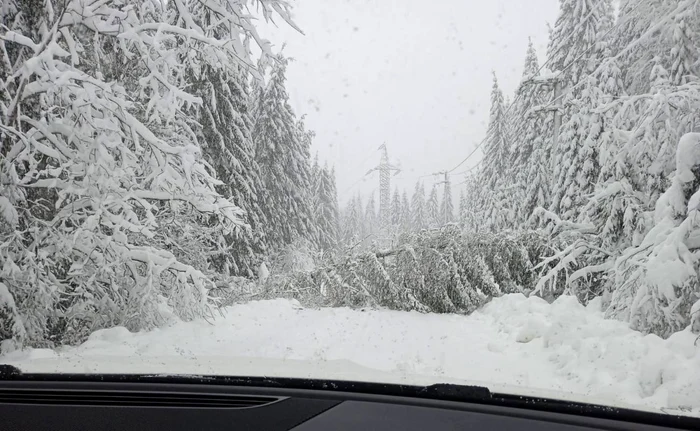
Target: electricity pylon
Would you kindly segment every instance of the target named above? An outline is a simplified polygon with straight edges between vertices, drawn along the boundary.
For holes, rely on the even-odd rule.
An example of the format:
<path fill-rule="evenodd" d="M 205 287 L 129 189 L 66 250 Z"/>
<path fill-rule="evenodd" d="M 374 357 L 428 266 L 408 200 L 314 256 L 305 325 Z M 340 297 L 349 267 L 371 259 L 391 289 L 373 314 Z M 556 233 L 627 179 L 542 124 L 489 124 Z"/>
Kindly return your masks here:
<path fill-rule="evenodd" d="M 382 150 L 382 153 L 379 165 L 369 170 L 366 175 L 368 175 L 375 171 L 379 171 L 380 187 L 380 199 L 379 206 L 380 230 L 383 235 L 386 234 L 391 223 L 391 187 L 390 182 L 391 176 L 391 172 L 394 171 L 394 175 L 400 171 L 400 168 L 389 163 L 389 160 L 386 145 L 383 144 L 377 149 Z"/>

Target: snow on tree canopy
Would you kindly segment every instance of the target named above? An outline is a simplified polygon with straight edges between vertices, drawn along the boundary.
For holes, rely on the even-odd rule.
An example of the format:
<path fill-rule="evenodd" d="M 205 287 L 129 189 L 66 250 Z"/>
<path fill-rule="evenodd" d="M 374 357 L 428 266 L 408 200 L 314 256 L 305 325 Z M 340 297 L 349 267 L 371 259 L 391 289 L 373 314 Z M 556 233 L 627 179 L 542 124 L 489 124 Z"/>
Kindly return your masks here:
<path fill-rule="evenodd" d="M 669 333 L 683 328 L 690 323 L 690 311 L 694 303 L 700 299 L 700 281 L 697 276 L 700 259 L 700 212 L 697 207 L 691 208 L 688 204 L 700 189 L 700 133 L 687 133 L 678 142 L 676 161 L 676 171 L 670 186 L 657 202 L 655 214 L 656 224 L 648 233 L 640 245 L 625 253 L 618 261 L 618 270 L 629 279 L 623 287 L 614 293 L 611 313 L 618 315 L 620 307 L 629 314 L 629 321 L 638 330 Z M 630 305 L 622 299 L 626 295 L 632 295 L 633 299 Z M 671 314 L 667 310 L 676 311 Z"/>
<path fill-rule="evenodd" d="M 550 34 L 546 63 L 539 74 L 531 46 L 527 51 L 522 84 L 517 88 L 513 104 L 509 107 L 499 89 L 494 84 L 488 129 L 482 162 L 467 181 L 465 203 L 460 211 L 463 225 L 468 231 L 512 229 L 516 231 L 536 227 L 548 234 L 552 253 L 536 266 L 541 276 L 533 293 L 551 298 L 564 293 L 576 295 L 583 303 L 602 295 L 607 316 L 627 321 L 639 330 L 666 336 L 691 324 L 694 331 L 700 330 L 700 319 L 691 316 L 690 307 L 698 300 L 696 218 L 700 198 L 695 138 L 686 134 L 697 130 L 700 95 L 697 58 L 700 23 L 697 0 L 665 1 L 620 1 L 618 19 L 613 21 L 611 0 L 561 0 L 558 18 Z M 506 120 L 498 124 L 499 111 Z M 555 118 L 561 126 L 554 130 Z"/>
<path fill-rule="evenodd" d="M 24 333 L 13 333 L 13 339 L 37 345 L 80 341 L 88 332 L 105 326 L 124 325 L 135 330 L 162 323 L 159 310 L 170 306 L 180 318 L 194 318 L 207 312 L 207 289 L 213 285 L 206 272 L 208 253 L 217 247 L 212 238 L 232 234 L 245 227 L 242 209 L 217 193 L 215 186 L 220 185 L 209 165 L 203 161 L 197 121 L 186 114 L 204 101 L 192 92 L 193 81 L 207 69 L 222 71 L 252 65 L 249 43 L 254 40 L 268 56 L 270 46 L 258 36 L 245 1 L 171 2 L 147 1 L 124 4 L 112 1 L 93 3 L 69 0 L 57 15 L 52 2 L 18 2 L 3 11 L 1 45 L 5 54 L 0 102 L 2 125 L 0 145 L 1 217 L 18 227 L 13 230 L 0 229 L 0 275 L 5 289 L 21 307 L 8 309 L 24 327 Z M 263 0 L 258 3 L 266 19 L 275 12 L 291 23 L 285 2 Z M 204 26 L 203 14 L 214 18 L 214 26 Z"/>
<path fill-rule="evenodd" d="M 268 234 L 273 248 L 279 248 L 292 243 L 301 237 L 316 242 L 317 233 L 313 225 L 311 203 L 311 171 L 310 148 L 312 136 L 305 129 L 303 118 L 298 122 L 289 103 L 289 97 L 285 87 L 287 59 L 277 55 L 272 65 L 269 79 L 261 92 L 255 116 L 254 134 L 256 161 L 260 167 L 264 189 L 263 198 L 265 202 L 263 208 L 268 226 Z"/>

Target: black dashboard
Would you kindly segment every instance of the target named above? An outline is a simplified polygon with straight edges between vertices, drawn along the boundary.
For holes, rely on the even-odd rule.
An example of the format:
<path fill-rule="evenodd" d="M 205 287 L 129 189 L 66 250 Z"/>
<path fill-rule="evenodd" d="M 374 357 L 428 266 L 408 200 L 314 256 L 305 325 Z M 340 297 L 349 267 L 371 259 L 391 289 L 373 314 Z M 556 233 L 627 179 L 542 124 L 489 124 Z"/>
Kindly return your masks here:
<path fill-rule="evenodd" d="M 481 387 L 442 385 L 421 387 L 338 381 L 233 377 L 102 375 L 54 375 L 7 373 L 0 380 L 0 429 L 4 431 L 149 430 L 290 430 L 307 431 L 330 430 L 562 430 L 566 431 L 700 429 L 700 420 L 687 417 L 657 414 L 599 406 L 492 393 Z"/>

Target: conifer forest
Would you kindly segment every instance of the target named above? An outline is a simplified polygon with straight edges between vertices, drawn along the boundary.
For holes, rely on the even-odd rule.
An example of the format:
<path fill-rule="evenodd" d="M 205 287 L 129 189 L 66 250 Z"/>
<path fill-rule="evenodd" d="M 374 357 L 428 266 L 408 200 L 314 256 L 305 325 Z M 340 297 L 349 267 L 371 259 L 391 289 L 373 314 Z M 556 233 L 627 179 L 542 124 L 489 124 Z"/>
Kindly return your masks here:
<path fill-rule="evenodd" d="M 492 82 L 478 83 L 491 88 L 488 128 L 477 146 L 465 143 L 453 166 L 406 189 L 386 187 L 374 194 L 339 195 L 334 165 L 313 152 L 316 135 L 292 107 L 286 75 L 291 60 L 259 32 L 263 20 L 301 32 L 286 0 L 0 0 L 0 354 L 27 347 L 53 347 L 84 342 L 95 330 L 120 326 L 136 331 L 161 327 L 171 314 L 184 322 L 225 312 L 225 306 L 256 299 L 293 298 L 308 307 L 372 307 L 428 313 L 471 313 L 497 297 L 514 292 L 551 301 L 565 294 L 584 304 L 600 299 L 606 318 L 625 322 L 634 330 L 664 338 L 687 328 L 700 335 L 700 0 L 560 0 L 558 17 L 551 27 L 546 52 L 536 52 L 534 44 L 523 41 L 521 81 L 513 95 L 502 92 L 495 69 Z M 391 179 L 395 167 L 379 157 L 394 148 L 391 142 L 375 153 L 379 165 L 370 180 Z"/>

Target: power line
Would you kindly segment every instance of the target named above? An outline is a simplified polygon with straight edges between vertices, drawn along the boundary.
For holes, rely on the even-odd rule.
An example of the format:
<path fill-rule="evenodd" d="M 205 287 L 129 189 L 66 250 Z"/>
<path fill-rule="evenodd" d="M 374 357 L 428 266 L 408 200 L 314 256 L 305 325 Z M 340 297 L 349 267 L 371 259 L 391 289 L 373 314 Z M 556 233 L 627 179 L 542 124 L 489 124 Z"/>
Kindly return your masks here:
<path fill-rule="evenodd" d="M 366 178 L 364 175 L 361 177 L 350 186 L 344 190 L 341 194 L 343 194 L 343 195 L 349 191 L 357 185 L 357 184 L 366 179 Z"/>
<path fill-rule="evenodd" d="M 485 136 L 472 150 L 467 156 L 451 169 L 438 173 L 425 174 L 417 177 L 418 179 L 442 174 L 460 175 L 471 172 L 479 163 L 459 173 L 452 174 L 455 170 L 461 166 L 474 155 L 479 148 L 487 141 L 489 135 L 492 131 L 493 125 L 490 125 L 487 129 Z M 640 6 L 642 2 L 638 2 L 629 12 L 628 19 L 623 22 L 618 22 L 605 32 L 600 38 L 603 38 L 622 25 L 627 23 L 632 17 L 632 13 Z M 593 44 L 582 53 L 563 67 L 558 73 L 562 73 L 566 71 L 593 49 L 597 45 Z M 563 48 L 567 44 L 562 44 L 537 70 L 532 76 L 538 76 L 541 72 Z M 519 91 L 514 99 L 502 115 L 507 116 L 511 110 L 524 95 L 525 91 Z M 582 24 L 585 23 L 595 10 L 594 7 L 586 17 L 578 23 L 577 27 L 571 32 L 569 37 L 573 37 Z M 545 109 L 552 106 L 567 94 L 563 93 L 542 107 Z M 586 81 L 582 80 L 567 90 L 570 92 L 577 88 Z M 591 73 L 586 77 L 596 74 L 605 63 L 603 63 Z M 532 97 L 537 88 L 535 87 L 530 92 L 528 97 Z M 518 125 L 522 124 L 526 117 L 520 117 Z M 604 4 L 601 1 L 598 5 Z"/>
<path fill-rule="evenodd" d="M 367 174 L 363 175 L 350 186 L 345 190 L 341 193 L 344 194 L 350 190 L 365 179 L 366 175 Z M 375 156 L 375 152 L 371 151 L 367 157 L 361 162 L 360 167 L 364 165 L 369 159 Z M 377 150 L 379 149 L 378 147 Z M 356 170 L 358 169 L 353 169 Z"/>
<path fill-rule="evenodd" d="M 486 130 L 486 135 L 464 159 L 454 167 L 448 171 L 448 173 L 454 171 L 475 154 L 475 152 L 487 141 L 492 125 Z M 563 48 L 566 44 L 561 44 L 559 48 L 540 66 L 533 76 L 537 76 L 552 60 Z M 573 60 L 560 71 L 562 73 L 565 71 L 578 61 L 592 49 L 596 46 L 593 44 L 580 55 L 580 56 Z M 570 33 L 569 38 L 572 38 L 577 32 L 581 25 L 587 21 L 595 10 L 593 7 L 586 18 L 580 21 L 573 31 Z M 504 113 L 504 115 L 509 114 L 511 109 L 515 106 L 517 101 L 522 97 L 523 92 L 518 92 L 516 96 Z M 602 37 L 606 36 L 616 28 L 623 24 L 622 22 L 618 22 L 609 29 Z M 626 23 L 631 19 L 631 13 L 643 3 L 639 2 L 630 12 L 629 19 L 623 23 Z M 529 98 L 533 95 L 537 88 L 533 88 L 530 93 Z M 598 5 L 601 5 L 605 2 L 599 2 Z M 557 100 L 561 99 L 562 95 Z"/>
<path fill-rule="evenodd" d="M 446 171 L 422 175 L 418 176 L 417 179 L 443 174 L 459 175 L 471 172 L 479 163 L 459 173 L 452 174 L 455 170 L 461 166 L 474 155 L 479 148 L 486 142 L 492 130 L 493 125 L 489 125 L 484 137 L 472 150 L 465 158 L 452 168 Z M 628 22 L 632 18 L 632 14 L 643 2 L 639 2 L 634 8 L 630 10 L 627 21 L 622 22 L 618 22 L 605 32 L 602 37 L 605 37 L 618 27 Z M 563 48 L 567 44 L 561 44 L 557 50 L 537 69 L 533 76 L 538 76 L 541 72 Z M 597 45 L 593 44 L 577 57 L 562 68 L 559 72 L 562 73 L 570 68 L 592 49 Z M 502 115 L 507 116 L 513 108 L 522 97 L 525 91 L 519 91 L 514 99 Z M 591 16 L 595 11 L 595 6 L 584 19 L 579 22 L 569 36 L 570 39 L 576 34 L 579 29 Z M 549 107 L 564 97 L 567 93 L 563 93 L 544 106 L 544 108 Z M 583 80 L 568 90 L 572 91 L 585 82 Z M 361 178 L 347 189 L 344 193 L 359 183 L 363 179 Z M 527 97 L 532 97 L 536 90 L 535 86 Z M 603 65 L 602 63 L 597 69 L 587 76 L 595 74 Z M 519 126 L 525 120 L 525 116 L 519 119 Z M 596 6 L 604 5 L 604 2 L 599 2 Z M 368 157 L 363 164 L 370 158 Z M 401 180 L 406 178 L 397 178 Z"/>
<path fill-rule="evenodd" d="M 454 176 L 466 174 L 470 172 L 475 169 L 478 165 L 478 164 L 471 167 L 460 172 L 454 173 L 451 175 L 456 175 Z"/>
<path fill-rule="evenodd" d="M 451 169 L 446 171 L 448 175 L 458 168 L 470 158 L 474 155 L 477 150 L 485 143 L 488 138 L 490 132 L 493 125 L 490 125 L 487 129 L 485 136 L 463 160 Z M 504 116 L 509 114 L 511 109 L 515 106 L 517 102 L 522 96 L 523 92 L 518 92 L 513 100 L 504 113 Z M 537 70 L 533 76 L 537 76 L 550 62 L 552 58 L 548 58 Z M 595 7 L 585 19 L 580 22 L 571 34 L 575 34 L 578 29 L 590 16 L 595 9 Z M 568 64 L 562 71 L 563 72 L 576 62 L 580 57 Z M 418 176 L 418 179 L 436 175 L 435 173 Z M 552 56 L 553 58 L 561 50 L 564 45 L 561 45 Z M 475 165 L 463 172 L 469 172 L 477 166 Z M 536 89 L 533 89 L 530 93 L 529 98 L 533 95 Z M 608 32 L 612 30 L 616 26 L 613 26 Z M 583 56 L 588 50 L 582 54 Z M 589 49 L 593 47 L 592 45 Z"/>
<path fill-rule="evenodd" d="M 618 23 L 610 28 L 602 37 L 605 37 L 620 25 L 625 24 L 631 19 L 631 15 L 643 2 L 638 2 L 636 6 L 629 11 L 629 17 L 627 21 Z M 599 72 L 600 68 L 607 64 L 611 59 L 617 59 L 618 55 L 604 61 L 593 71 L 586 76 L 587 78 L 596 74 Z M 564 71 L 574 64 L 576 62 L 580 60 L 583 56 L 587 54 L 589 50 L 595 46 L 594 44 L 585 51 L 575 59 L 570 62 L 563 70 Z M 564 97 L 567 93 L 562 93 L 560 96 L 554 99 L 547 104 L 541 108 L 545 109 L 553 105 Z M 583 79 L 567 90 L 570 92 L 578 88 L 587 81 Z"/>

